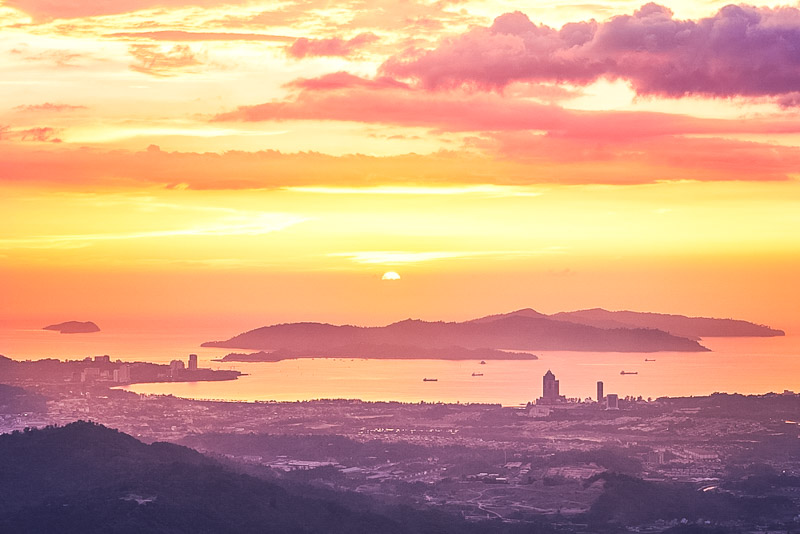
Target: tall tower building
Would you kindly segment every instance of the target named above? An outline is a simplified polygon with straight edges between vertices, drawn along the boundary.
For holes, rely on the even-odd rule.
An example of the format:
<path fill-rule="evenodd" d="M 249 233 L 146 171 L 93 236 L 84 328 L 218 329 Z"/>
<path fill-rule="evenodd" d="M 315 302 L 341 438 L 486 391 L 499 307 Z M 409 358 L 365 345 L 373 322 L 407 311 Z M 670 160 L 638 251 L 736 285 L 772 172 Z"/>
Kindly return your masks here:
<path fill-rule="evenodd" d="M 189 355 L 188 366 L 188 370 L 191 371 L 196 371 L 198 368 L 198 358 L 197 354 L 191 354 Z"/>
<path fill-rule="evenodd" d="M 603 382 L 598 380 L 597 385 L 597 399 L 596 399 L 599 404 L 602 404 L 604 400 Z"/>
<path fill-rule="evenodd" d="M 565 399 L 559 394 L 559 382 L 554 375 L 549 369 L 543 378 L 543 384 L 542 397 L 537 402 L 537 404 L 554 404 Z"/>

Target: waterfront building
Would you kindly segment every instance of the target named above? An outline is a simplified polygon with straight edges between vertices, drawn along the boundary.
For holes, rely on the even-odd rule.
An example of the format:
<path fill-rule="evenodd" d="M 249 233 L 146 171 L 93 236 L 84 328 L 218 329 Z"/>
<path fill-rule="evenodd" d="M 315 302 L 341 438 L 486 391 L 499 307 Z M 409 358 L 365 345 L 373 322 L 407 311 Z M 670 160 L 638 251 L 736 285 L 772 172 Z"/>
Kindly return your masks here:
<path fill-rule="evenodd" d="M 188 366 L 188 370 L 191 371 L 196 371 L 198 368 L 198 358 L 197 354 L 191 354 L 189 355 Z"/>

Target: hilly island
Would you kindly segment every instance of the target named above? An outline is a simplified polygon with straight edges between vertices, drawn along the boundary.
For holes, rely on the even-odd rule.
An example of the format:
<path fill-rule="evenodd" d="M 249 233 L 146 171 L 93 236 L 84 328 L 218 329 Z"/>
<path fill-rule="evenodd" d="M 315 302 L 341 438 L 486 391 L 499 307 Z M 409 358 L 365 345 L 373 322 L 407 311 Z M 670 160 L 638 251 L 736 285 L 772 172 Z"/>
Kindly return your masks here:
<path fill-rule="evenodd" d="M 545 315 L 529 308 L 509 313 L 489 316 L 463 322 L 430 322 L 410 319 L 379 327 L 366 327 L 308 322 L 271 325 L 252 330 L 223 341 L 208 341 L 201 346 L 238 349 L 255 349 L 262 352 L 247 354 L 231 353 L 223 359 L 230 361 L 275 361 L 292 358 L 319 357 L 342 357 L 408 359 L 509 359 L 536 358 L 532 355 L 513 351 L 552 350 L 606 352 L 703 352 L 709 350 L 698 342 L 698 338 L 718 336 L 781 336 L 782 331 L 740 320 L 688 317 L 684 316 L 633 312 L 611 312 L 600 309 Z"/>

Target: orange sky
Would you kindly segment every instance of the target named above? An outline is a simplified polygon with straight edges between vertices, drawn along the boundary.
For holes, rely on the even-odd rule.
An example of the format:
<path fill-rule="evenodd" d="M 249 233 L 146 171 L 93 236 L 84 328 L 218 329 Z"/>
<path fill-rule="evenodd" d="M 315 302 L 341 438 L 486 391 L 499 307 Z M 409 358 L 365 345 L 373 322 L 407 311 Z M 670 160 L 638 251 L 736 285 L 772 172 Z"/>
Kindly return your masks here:
<path fill-rule="evenodd" d="M 456 320 L 529 306 L 546 313 L 593 307 L 741 318 L 789 330 L 800 327 L 800 116 L 800 8 L 774 4 L 727 6 L 722 2 L 672 2 L 669 7 L 625 1 L 575 5 L 532 2 L 522 12 L 514 2 L 353 0 L 346 2 L 299 1 L 121 0 L 113 2 L 0 0 L 0 292 L 0 322 L 28 328 L 65 320 L 91 320 L 117 328 L 226 324 L 235 332 L 273 322 L 304 320 L 380 324 L 409 317 Z M 400 281 L 380 280 L 387 270 L 400 273 Z"/>

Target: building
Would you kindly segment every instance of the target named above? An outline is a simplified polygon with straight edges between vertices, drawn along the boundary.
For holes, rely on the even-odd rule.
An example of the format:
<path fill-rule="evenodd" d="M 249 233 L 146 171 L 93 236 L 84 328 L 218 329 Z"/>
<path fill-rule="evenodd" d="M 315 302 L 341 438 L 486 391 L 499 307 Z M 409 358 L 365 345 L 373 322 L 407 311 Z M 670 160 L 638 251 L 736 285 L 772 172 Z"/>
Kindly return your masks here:
<path fill-rule="evenodd" d="M 549 369 L 543 377 L 543 383 L 542 396 L 537 400 L 537 404 L 545 405 L 554 404 L 565 401 L 565 397 L 559 394 L 559 382 L 554 375 Z"/>
<path fill-rule="evenodd" d="M 172 360 L 169 365 L 170 365 L 170 376 L 175 376 L 181 373 L 185 370 L 185 363 L 181 360 Z"/>
<path fill-rule="evenodd" d="M 119 383 L 127 383 L 131 382 L 131 371 L 130 373 L 131 366 L 127 364 L 123 364 L 117 369 L 113 370 L 113 381 Z"/>
<path fill-rule="evenodd" d="M 91 382 L 100 378 L 101 374 L 100 369 L 92 367 L 90 368 L 87 367 L 82 370 L 81 375 L 81 382 Z"/>
<path fill-rule="evenodd" d="M 110 363 L 110 356 L 108 355 L 104 355 L 100 356 L 95 356 L 94 358 L 94 362 L 97 363 L 103 363 L 107 364 Z"/>
<path fill-rule="evenodd" d="M 196 371 L 198 368 L 198 358 L 197 354 L 191 354 L 189 355 L 188 366 L 188 370 L 191 371 Z"/>
<path fill-rule="evenodd" d="M 619 410 L 618 398 L 618 394 L 608 394 L 606 397 L 606 410 Z"/>
<path fill-rule="evenodd" d="M 602 381 L 598 381 L 597 384 L 597 402 L 598 404 L 602 404 L 604 400 L 603 383 Z"/>

